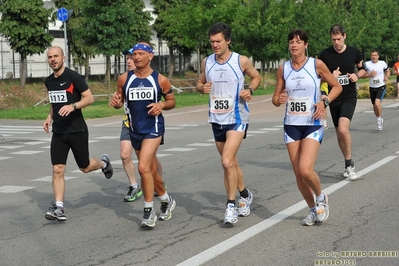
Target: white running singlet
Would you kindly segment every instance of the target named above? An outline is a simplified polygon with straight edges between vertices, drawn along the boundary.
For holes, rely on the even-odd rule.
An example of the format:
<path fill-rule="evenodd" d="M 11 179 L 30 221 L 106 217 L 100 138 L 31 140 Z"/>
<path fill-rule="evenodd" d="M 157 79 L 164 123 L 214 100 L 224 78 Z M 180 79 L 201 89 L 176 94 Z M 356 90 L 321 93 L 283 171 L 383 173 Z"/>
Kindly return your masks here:
<path fill-rule="evenodd" d="M 315 106 L 313 105 L 321 100 L 320 83 L 320 78 L 316 71 L 316 60 L 310 56 L 302 68 L 298 70 L 293 69 L 290 61 L 285 62 L 283 66 L 283 77 L 285 81 L 285 86 L 288 96 L 286 105 L 286 109 L 284 121 L 284 125 L 313 126 L 323 125 L 323 119 L 313 119 L 313 115 L 315 111 Z"/>
<path fill-rule="evenodd" d="M 230 58 L 225 63 L 221 64 L 216 61 L 216 55 L 214 54 L 210 55 L 206 60 L 205 68 L 206 80 L 208 82 L 212 82 L 212 86 L 209 101 L 209 123 L 215 123 L 223 125 L 232 124 L 249 124 L 249 109 L 247 103 L 239 96 L 241 91 L 244 89 L 244 74 L 241 68 L 239 59 L 240 55 L 232 51 Z"/>

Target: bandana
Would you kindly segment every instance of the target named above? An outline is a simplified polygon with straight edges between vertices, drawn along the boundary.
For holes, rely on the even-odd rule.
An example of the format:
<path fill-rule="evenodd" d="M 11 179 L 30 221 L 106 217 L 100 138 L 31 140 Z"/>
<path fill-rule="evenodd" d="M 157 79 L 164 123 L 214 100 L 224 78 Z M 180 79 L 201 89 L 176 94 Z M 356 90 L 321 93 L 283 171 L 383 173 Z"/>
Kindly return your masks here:
<path fill-rule="evenodd" d="M 154 53 L 151 47 L 150 46 L 145 44 L 140 43 L 135 45 L 133 45 L 135 46 L 130 49 L 123 52 L 123 55 L 132 54 L 133 54 L 134 51 L 141 50 L 145 51 L 151 54 L 155 54 Z"/>

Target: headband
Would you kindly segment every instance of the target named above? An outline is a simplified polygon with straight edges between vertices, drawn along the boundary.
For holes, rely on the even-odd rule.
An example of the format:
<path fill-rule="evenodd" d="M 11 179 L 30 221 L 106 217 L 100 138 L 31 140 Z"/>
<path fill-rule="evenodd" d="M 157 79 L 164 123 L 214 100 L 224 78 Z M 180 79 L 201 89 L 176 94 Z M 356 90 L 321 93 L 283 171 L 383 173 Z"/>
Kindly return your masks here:
<path fill-rule="evenodd" d="M 154 53 L 152 49 L 149 45 L 140 43 L 137 44 L 133 46 L 135 47 L 133 47 L 128 50 L 123 51 L 122 54 L 125 55 L 129 54 L 133 54 L 134 51 L 141 50 L 145 51 L 151 54 L 155 54 Z"/>

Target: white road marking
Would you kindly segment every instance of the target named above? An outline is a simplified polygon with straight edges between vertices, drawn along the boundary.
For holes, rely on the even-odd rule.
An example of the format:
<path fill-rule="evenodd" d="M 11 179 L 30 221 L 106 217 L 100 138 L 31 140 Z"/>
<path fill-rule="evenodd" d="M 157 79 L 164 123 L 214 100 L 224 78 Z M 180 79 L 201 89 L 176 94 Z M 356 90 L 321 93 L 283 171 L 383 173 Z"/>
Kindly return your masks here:
<path fill-rule="evenodd" d="M 32 189 L 35 187 L 21 186 L 3 186 L 1 187 L 0 188 L 0 193 L 14 193 L 19 192 L 30 189 Z"/>
<path fill-rule="evenodd" d="M 52 176 L 46 176 L 44 177 L 31 180 L 33 181 L 48 182 L 52 182 Z M 74 179 L 78 177 L 70 176 L 65 176 L 64 179 L 67 180 Z"/>
<path fill-rule="evenodd" d="M 247 229 L 224 241 L 194 256 L 183 262 L 178 264 L 178 266 L 189 266 L 200 265 L 218 256 L 232 248 L 244 242 L 248 239 L 258 234 L 289 217 L 306 207 L 307 207 L 306 203 L 303 199 L 302 201 L 297 203 L 261 222 Z M 399 156 L 389 156 L 362 170 L 357 173 L 359 178 L 364 175 L 372 171 L 397 158 Z M 323 190 L 327 195 L 331 194 L 339 189 L 352 182 L 346 179 L 338 183 L 334 184 L 327 188 Z"/>
<path fill-rule="evenodd" d="M 277 131 L 282 129 L 280 128 L 275 127 L 271 128 L 263 128 L 259 130 L 270 131 Z"/>
<path fill-rule="evenodd" d="M 6 146 L 0 145 L 0 148 L 9 149 L 14 149 L 24 147 L 22 146 Z"/>
<path fill-rule="evenodd" d="M 44 152 L 45 151 L 36 151 L 22 150 L 24 151 L 14 152 L 9 154 L 14 154 L 27 155 L 31 155 Z"/>
<path fill-rule="evenodd" d="M 171 148 L 163 150 L 163 151 L 172 152 L 170 151 L 174 152 L 173 151 L 179 152 L 190 151 L 197 149 L 195 148 Z"/>
<path fill-rule="evenodd" d="M 216 144 L 210 143 L 193 143 L 185 145 L 188 146 L 193 146 L 202 147 L 213 146 Z"/>

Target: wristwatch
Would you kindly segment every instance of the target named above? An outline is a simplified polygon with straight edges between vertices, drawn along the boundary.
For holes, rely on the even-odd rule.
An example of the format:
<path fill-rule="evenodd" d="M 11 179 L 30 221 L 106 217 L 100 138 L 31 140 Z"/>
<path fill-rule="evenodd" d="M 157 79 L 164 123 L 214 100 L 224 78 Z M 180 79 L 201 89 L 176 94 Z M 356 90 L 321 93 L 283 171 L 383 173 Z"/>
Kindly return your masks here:
<path fill-rule="evenodd" d="M 325 109 L 328 105 L 329 107 L 330 102 L 328 98 L 327 97 L 322 100 L 324 104 Z"/>
<path fill-rule="evenodd" d="M 252 88 L 249 87 L 247 88 L 250 92 L 252 96 L 254 92 L 254 90 Z"/>
<path fill-rule="evenodd" d="M 72 103 L 72 105 L 74 109 L 75 112 L 77 108 L 75 103 Z"/>

